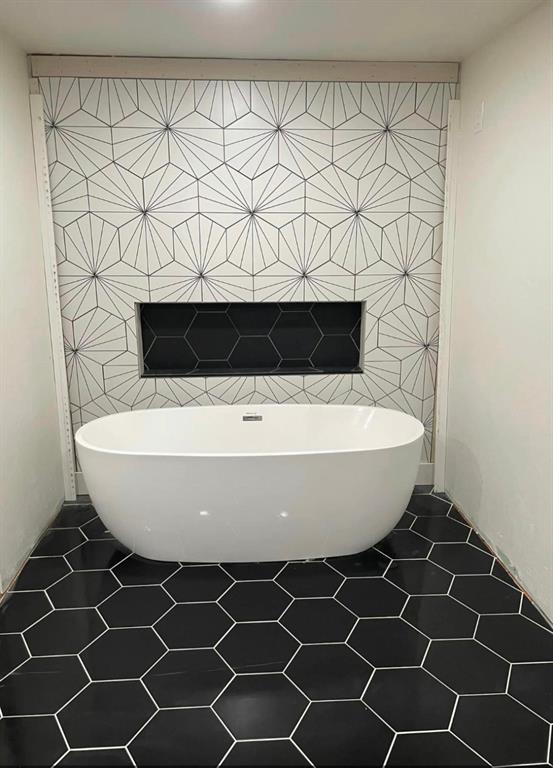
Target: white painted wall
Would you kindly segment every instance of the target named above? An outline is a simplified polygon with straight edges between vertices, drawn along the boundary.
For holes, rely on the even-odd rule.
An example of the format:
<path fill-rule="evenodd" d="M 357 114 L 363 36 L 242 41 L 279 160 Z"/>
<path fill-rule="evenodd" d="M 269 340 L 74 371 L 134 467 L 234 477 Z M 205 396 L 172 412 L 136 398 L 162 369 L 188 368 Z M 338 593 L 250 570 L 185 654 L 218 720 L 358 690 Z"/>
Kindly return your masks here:
<path fill-rule="evenodd" d="M 0 32 L 0 590 L 6 588 L 32 547 L 63 501 L 63 480 L 45 285 L 29 105 L 26 54 L 4 34 Z"/>
<path fill-rule="evenodd" d="M 545 612 L 553 618 L 553 440 L 552 427 L 553 417 L 552 192 L 552 3 L 548 0 L 461 64 L 461 126 L 458 194 L 456 212 L 450 382 L 445 488 L 505 561 Z M 475 124 L 484 101 L 483 131 L 475 132 Z"/>

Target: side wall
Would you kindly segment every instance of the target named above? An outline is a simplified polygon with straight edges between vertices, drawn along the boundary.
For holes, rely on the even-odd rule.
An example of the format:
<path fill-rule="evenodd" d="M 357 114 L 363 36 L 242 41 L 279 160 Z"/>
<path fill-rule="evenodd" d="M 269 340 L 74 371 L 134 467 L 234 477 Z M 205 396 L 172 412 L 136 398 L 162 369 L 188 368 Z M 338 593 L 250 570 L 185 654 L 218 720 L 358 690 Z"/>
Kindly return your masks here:
<path fill-rule="evenodd" d="M 22 562 L 62 502 L 64 494 L 49 327 L 42 253 L 29 104 L 26 54 L 0 32 L 0 359 L 0 453 L 1 457 L 0 496 L 0 591 L 7 587 Z"/>
<path fill-rule="evenodd" d="M 548 1 L 463 62 L 461 80 L 461 128 L 455 250 L 446 480 L 446 490 L 506 562 L 544 611 L 553 618 L 552 392 L 553 388 L 552 363 L 552 150 L 552 5 Z M 483 128 L 477 125 L 484 102 Z"/>

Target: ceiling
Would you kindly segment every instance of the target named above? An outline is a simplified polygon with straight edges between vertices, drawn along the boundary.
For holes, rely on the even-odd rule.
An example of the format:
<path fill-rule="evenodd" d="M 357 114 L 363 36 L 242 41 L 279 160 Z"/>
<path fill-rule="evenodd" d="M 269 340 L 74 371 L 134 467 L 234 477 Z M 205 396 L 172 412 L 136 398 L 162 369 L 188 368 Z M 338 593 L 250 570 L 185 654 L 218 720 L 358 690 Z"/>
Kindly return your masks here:
<path fill-rule="evenodd" d="M 390 61 L 459 61 L 505 26 L 538 5 L 541 0 L 0 0 L 0 23 L 28 53 L 58 54 L 287 59 L 312 59 Z"/>

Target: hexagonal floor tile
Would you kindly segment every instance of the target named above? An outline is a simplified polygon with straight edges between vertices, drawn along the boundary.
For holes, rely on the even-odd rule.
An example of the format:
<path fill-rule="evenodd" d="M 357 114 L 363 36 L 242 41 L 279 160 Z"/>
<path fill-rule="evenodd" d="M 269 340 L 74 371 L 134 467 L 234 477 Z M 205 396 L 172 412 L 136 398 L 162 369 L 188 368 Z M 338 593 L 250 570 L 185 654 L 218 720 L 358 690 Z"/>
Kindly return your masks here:
<path fill-rule="evenodd" d="M 141 677 L 166 651 L 165 647 L 153 630 L 146 628 L 123 628 L 109 630 L 96 640 L 81 653 L 81 658 L 92 680 L 106 680 L 133 679 Z"/>
<path fill-rule="evenodd" d="M 478 617 L 474 612 L 447 595 L 424 595 L 410 597 L 406 606 L 402 613 L 402 617 L 426 635 L 434 639 L 443 639 L 472 638 Z"/>
<path fill-rule="evenodd" d="M 127 766 L 131 767 L 134 765 L 125 749 L 103 749 L 101 750 L 70 750 L 56 765 L 57 768 L 118 768 L 121 766 Z"/>
<path fill-rule="evenodd" d="M 553 634 L 540 626 L 520 615 L 487 615 L 481 617 L 477 629 L 476 638 L 489 648 L 495 651 L 509 661 L 516 662 L 549 661 L 553 659 Z"/>
<path fill-rule="evenodd" d="M 0 709 L 4 715 L 21 715 L 54 714 L 88 683 L 88 678 L 78 658 L 70 656 L 55 657 L 30 658 L 13 673 L 4 679 L 0 687 Z"/>
<path fill-rule="evenodd" d="M 322 702 L 311 704 L 293 736 L 293 740 L 313 763 L 318 766 L 338 766 L 343 765 L 354 766 L 383 765 L 393 734 L 391 730 L 359 701 L 346 702 Z"/>
<path fill-rule="evenodd" d="M 411 530 L 394 530 L 384 539 L 374 546 L 381 552 L 392 559 L 406 559 L 425 558 L 431 550 L 432 543 L 415 532 Z"/>
<path fill-rule="evenodd" d="M 80 528 L 83 533 L 88 540 L 95 540 L 112 539 L 114 538 L 103 522 L 99 517 L 95 517 L 93 520 L 82 526 Z"/>
<path fill-rule="evenodd" d="M 267 766 L 306 766 L 311 765 L 293 743 L 285 738 L 280 740 L 240 742 L 235 744 L 223 762 L 222 766 L 252 766 L 256 767 Z"/>
<path fill-rule="evenodd" d="M 179 563 L 162 562 L 147 560 L 136 555 L 132 555 L 114 567 L 113 572 L 117 578 L 124 586 L 155 585 L 161 584 L 180 568 Z"/>
<path fill-rule="evenodd" d="M 54 610 L 35 625 L 25 632 L 25 639 L 33 655 L 39 656 L 69 654 L 76 654 L 97 637 L 105 630 L 105 625 L 95 609 Z"/>
<path fill-rule="evenodd" d="M 232 739 L 212 711 L 208 708 L 172 710 L 159 711 L 129 745 L 129 750 L 137 765 L 176 765 L 180 766 L 217 765 L 232 743 Z"/>
<path fill-rule="evenodd" d="M 524 594 L 523 597 L 520 613 L 524 616 L 539 624 L 544 628 L 550 631 L 553 631 L 553 626 L 529 599 Z"/>
<path fill-rule="evenodd" d="M 285 565 L 285 561 L 275 561 L 271 562 L 232 563 L 225 563 L 221 564 L 224 570 L 234 579 L 238 581 L 245 580 L 270 580 L 277 576 Z"/>
<path fill-rule="evenodd" d="M 108 626 L 115 627 L 152 626 L 174 603 L 167 593 L 159 586 L 134 586 L 132 587 L 124 587 L 120 589 L 100 605 L 98 609 Z"/>
<path fill-rule="evenodd" d="M 217 653 L 210 649 L 198 649 L 196 650 L 170 651 L 144 676 L 144 683 L 160 707 L 177 707 L 210 706 L 232 677 L 232 672 Z"/>
<path fill-rule="evenodd" d="M 424 667 L 450 687 L 461 694 L 496 693 L 505 691 L 509 667 L 505 661 L 474 640 L 466 640 L 453 640 L 433 641 L 425 660 Z"/>
<path fill-rule="evenodd" d="M 447 517 L 436 517 L 428 518 L 419 517 L 413 525 L 412 530 L 420 534 L 431 541 L 439 543 L 452 542 L 466 542 L 470 533 L 471 529 L 467 526 L 457 522 L 451 518 Z"/>
<path fill-rule="evenodd" d="M 114 576 L 110 572 L 102 571 L 86 571 L 84 572 L 71 572 L 47 590 L 48 595 L 56 608 L 62 608 L 95 607 L 120 588 Z"/>
<path fill-rule="evenodd" d="M 373 669 L 372 666 L 346 645 L 334 644 L 306 645 L 301 648 L 287 668 L 286 673 L 307 696 L 312 700 L 349 699 L 357 699 L 361 697 Z"/>
<path fill-rule="evenodd" d="M 294 600 L 281 619 L 281 623 L 302 643 L 317 643 L 340 642 L 345 641 L 356 621 L 356 617 L 352 613 L 333 598 L 306 598 Z"/>
<path fill-rule="evenodd" d="M 15 668 L 24 662 L 29 656 L 26 646 L 20 634 L 0 635 L 0 679 L 11 672 Z"/>
<path fill-rule="evenodd" d="M 548 663 L 522 664 L 516 664 L 512 666 L 508 691 L 513 697 L 550 722 L 553 722 L 553 661 Z"/>
<path fill-rule="evenodd" d="M 0 719 L 0 766 L 34 766 L 53 765 L 66 751 L 66 746 L 62 734 L 54 717 L 50 716 L 36 716 L 32 717 L 14 717 Z"/>
<path fill-rule="evenodd" d="M 66 555 L 67 559 L 74 571 L 104 570 L 108 570 L 116 565 L 128 555 L 128 550 L 124 549 L 122 545 L 114 539 L 108 540 L 89 540 Z"/>
<path fill-rule="evenodd" d="M 295 597 L 324 597 L 333 595 L 345 578 L 323 562 L 291 562 L 281 571 L 276 580 L 285 590 Z"/>
<path fill-rule="evenodd" d="M 363 619 L 359 621 L 348 641 L 349 645 L 357 651 L 375 667 L 392 667 L 415 666 L 421 663 L 429 641 L 419 632 L 399 617 L 389 619 Z"/>
<path fill-rule="evenodd" d="M 197 603 L 193 604 L 179 604 L 175 606 L 155 625 L 157 631 L 169 648 L 174 649 L 180 649 L 206 647 L 212 647 L 219 641 L 233 623 L 226 613 L 216 603 Z"/>
<path fill-rule="evenodd" d="M 357 579 L 347 579 L 336 595 L 336 599 L 343 604 L 359 617 L 395 616 L 400 614 L 408 597 L 405 593 L 382 578 L 355 578 Z"/>
<path fill-rule="evenodd" d="M 394 527 L 394 529 L 410 529 L 412 525 L 416 519 L 415 515 L 412 514 L 406 510 L 398 522 Z"/>
<path fill-rule="evenodd" d="M 494 765 L 513 764 L 522 764 L 546 762 L 549 736 L 549 728 L 546 723 L 507 695 L 478 696 L 461 697 L 457 706 L 451 729 L 460 739 L 474 749 L 484 758 Z"/>
<path fill-rule="evenodd" d="M 438 733 L 417 733 L 399 734 L 395 741 L 386 764 L 390 766 L 420 766 L 424 768 L 431 766 L 438 768 L 445 766 L 483 766 L 488 764 L 452 734 L 448 732 Z"/>
<path fill-rule="evenodd" d="M 447 544 L 436 544 L 429 555 L 429 559 L 454 574 L 485 574 L 490 573 L 493 562 L 492 556 L 471 544 L 465 543 L 449 543 Z"/>
<path fill-rule="evenodd" d="M 70 504 L 65 504 L 49 528 L 71 528 L 80 527 L 96 517 L 96 513 L 92 504 L 88 503 L 82 504 L 74 503 Z"/>
<path fill-rule="evenodd" d="M 217 650 L 236 673 L 257 672 L 276 672 L 283 671 L 300 644 L 278 622 L 256 622 L 236 624 L 217 646 Z"/>
<path fill-rule="evenodd" d="M 410 594 L 434 594 L 447 593 L 453 578 L 448 572 L 428 560 L 402 560 L 392 563 L 386 574 L 386 579 Z"/>
<path fill-rule="evenodd" d="M 451 507 L 451 502 L 429 494 L 413 494 L 407 506 L 407 510 L 417 516 L 446 516 Z"/>
<path fill-rule="evenodd" d="M 369 686 L 363 698 L 364 702 L 376 712 L 396 731 L 447 730 L 456 699 L 455 695 L 422 668 L 406 668 L 377 670 L 371 679 Z"/>
<path fill-rule="evenodd" d="M 164 587 L 176 602 L 200 602 L 217 600 L 234 581 L 217 565 L 209 565 L 207 566 L 190 566 L 180 569 L 165 582 Z"/>
<path fill-rule="evenodd" d="M 14 591 L 29 590 L 41 590 L 45 589 L 60 579 L 71 570 L 63 557 L 44 557 L 42 558 L 32 558 L 27 561 L 17 579 L 16 583 L 12 589 Z"/>
<path fill-rule="evenodd" d="M 221 606 L 237 621 L 260 621 L 275 620 L 279 618 L 285 609 L 290 603 L 292 598 L 274 582 L 243 582 L 234 584 L 219 601 Z"/>
<path fill-rule="evenodd" d="M 466 605 L 479 613 L 515 613 L 519 610 L 521 599 L 521 593 L 493 576 L 489 575 L 467 575 L 463 576 L 456 576 L 450 591 L 451 595 Z"/>
<path fill-rule="evenodd" d="M 32 556 L 34 557 L 45 556 L 64 555 L 82 543 L 86 541 L 86 538 L 78 528 L 70 528 L 66 529 L 49 529 L 41 539 L 33 551 Z"/>
<path fill-rule="evenodd" d="M 51 606 L 44 592 L 38 592 L 11 592 L 6 595 L 0 605 L 0 633 L 7 633 L 22 632 L 51 611 Z"/>
<path fill-rule="evenodd" d="M 328 558 L 327 562 L 346 577 L 369 576 L 379 576 L 383 575 L 390 562 L 390 558 L 373 548 L 371 548 L 360 553 L 352 555 L 332 558 Z"/>
<path fill-rule="evenodd" d="M 136 681 L 125 681 L 121 682 L 92 682 L 58 714 L 59 721 L 71 748 L 120 746 L 128 743 L 138 730 L 151 716 L 155 710 L 155 706 L 142 685 Z"/>
<path fill-rule="evenodd" d="M 308 704 L 307 700 L 290 681 L 280 674 L 255 674 L 236 676 L 216 702 L 214 708 L 236 739 L 288 738 Z"/>

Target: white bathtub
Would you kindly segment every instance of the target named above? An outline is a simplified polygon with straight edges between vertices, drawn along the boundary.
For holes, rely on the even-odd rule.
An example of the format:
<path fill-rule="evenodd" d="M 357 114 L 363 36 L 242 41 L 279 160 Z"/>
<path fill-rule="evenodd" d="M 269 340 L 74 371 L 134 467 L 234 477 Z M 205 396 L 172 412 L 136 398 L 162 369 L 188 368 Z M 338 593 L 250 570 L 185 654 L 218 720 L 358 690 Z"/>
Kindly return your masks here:
<path fill-rule="evenodd" d="M 388 534 L 403 514 L 416 480 L 423 438 L 423 425 L 415 418 L 393 410 L 349 405 L 236 405 L 147 410 L 105 416 L 82 426 L 76 434 L 77 453 L 92 501 L 107 528 L 127 547 L 145 557 L 160 560 L 199 562 L 292 560 L 351 554 L 368 548 Z"/>

